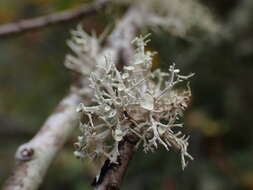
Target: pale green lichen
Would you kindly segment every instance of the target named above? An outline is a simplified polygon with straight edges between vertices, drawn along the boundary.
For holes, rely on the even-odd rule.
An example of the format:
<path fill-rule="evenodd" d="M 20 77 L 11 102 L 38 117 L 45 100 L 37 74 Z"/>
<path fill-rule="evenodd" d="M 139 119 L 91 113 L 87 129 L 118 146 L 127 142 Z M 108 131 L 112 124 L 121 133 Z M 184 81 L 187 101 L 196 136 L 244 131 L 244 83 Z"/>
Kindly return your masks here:
<path fill-rule="evenodd" d="M 113 0 L 119 4 L 122 4 L 123 2 L 135 7 L 138 11 L 137 15 L 139 16 L 135 17 L 140 19 L 134 21 L 143 28 L 145 25 L 154 30 L 158 30 L 160 28 L 167 30 L 170 34 L 183 37 L 187 35 L 190 30 L 194 28 L 200 29 L 201 31 L 206 32 L 212 34 L 217 34 L 222 29 L 217 21 L 212 15 L 210 10 L 197 0 L 145 0 L 145 4 L 142 0 Z"/>
<path fill-rule="evenodd" d="M 185 76 L 181 75 L 179 69 L 175 69 L 175 64 L 171 65 L 168 73 L 156 69 L 153 73 L 151 69 L 154 52 L 144 51 L 148 41 L 147 36 L 135 38 L 132 42 L 136 47 L 134 56 L 132 59 L 132 64 L 124 67 L 122 72 L 119 71 L 109 56 L 105 56 L 104 61 L 97 63 L 96 71 L 90 74 L 90 83 L 89 87 L 93 93 L 93 106 L 87 106 L 80 104 L 77 111 L 87 117 L 88 123 L 80 123 L 81 134 L 76 145 L 75 155 L 80 158 L 87 157 L 94 159 L 103 157 L 109 159 L 112 163 L 117 163 L 117 158 L 119 154 L 118 145 L 125 135 L 132 133 L 139 137 L 139 141 L 136 146 L 142 145 L 144 152 L 155 151 L 160 143 L 168 150 L 173 147 L 181 151 L 182 168 L 184 169 L 187 164 L 186 157 L 192 160 L 192 156 L 187 151 L 189 137 L 184 135 L 180 132 L 174 132 L 174 128 L 183 126 L 179 121 L 187 107 L 191 94 L 189 84 L 185 90 L 179 90 L 175 89 L 175 85 L 181 82 L 188 80 L 193 74 Z"/>

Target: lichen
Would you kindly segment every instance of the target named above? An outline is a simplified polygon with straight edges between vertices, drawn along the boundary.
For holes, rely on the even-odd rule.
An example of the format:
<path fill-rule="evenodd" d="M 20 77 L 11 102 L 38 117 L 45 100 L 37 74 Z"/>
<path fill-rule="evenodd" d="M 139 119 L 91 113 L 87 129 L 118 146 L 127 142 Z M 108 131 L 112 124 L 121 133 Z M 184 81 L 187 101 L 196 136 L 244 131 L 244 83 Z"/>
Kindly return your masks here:
<path fill-rule="evenodd" d="M 193 74 L 185 76 L 180 74 L 180 70 L 175 68 L 175 63 L 169 67 L 168 73 L 158 70 L 152 71 L 152 58 L 155 53 L 150 51 L 145 51 L 145 47 L 148 42 L 148 36 L 143 37 L 141 36 L 135 38 L 132 42 L 136 48 L 131 65 L 125 66 L 121 72 L 117 69 L 115 65 L 107 54 L 103 62 L 99 62 L 95 71 L 91 73 L 89 79 L 90 83 L 89 87 L 93 92 L 92 106 L 86 106 L 82 103 L 78 106 L 77 111 L 83 116 L 87 117 L 88 122 L 80 122 L 81 135 L 77 138 L 79 142 L 75 143 L 76 148 L 75 155 L 80 158 L 87 157 L 94 159 L 101 157 L 107 158 L 113 163 L 117 163 L 117 158 L 119 154 L 118 147 L 119 142 L 128 134 L 134 134 L 140 139 L 135 147 L 141 147 L 146 152 L 154 152 L 160 144 L 167 150 L 173 147 L 181 151 L 181 156 L 182 168 L 184 169 L 187 164 L 186 158 L 193 159 L 187 151 L 189 136 L 183 135 L 181 131 L 175 132 L 174 128 L 182 128 L 183 124 L 179 122 L 187 106 L 191 96 L 191 92 L 188 84 L 184 90 L 176 88 L 177 84 L 188 80 Z"/>

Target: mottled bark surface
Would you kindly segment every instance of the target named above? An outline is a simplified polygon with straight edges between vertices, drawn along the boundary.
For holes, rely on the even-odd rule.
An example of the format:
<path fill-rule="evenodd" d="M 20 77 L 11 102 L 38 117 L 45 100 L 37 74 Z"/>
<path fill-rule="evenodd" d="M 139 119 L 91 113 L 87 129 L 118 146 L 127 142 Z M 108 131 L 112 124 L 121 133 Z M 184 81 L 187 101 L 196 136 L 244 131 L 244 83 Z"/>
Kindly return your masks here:
<path fill-rule="evenodd" d="M 120 141 L 119 146 L 119 155 L 117 160 L 118 164 L 112 163 L 111 164 L 109 160 L 106 160 L 102 168 L 101 169 L 99 177 L 94 179 L 92 185 L 94 188 L 94 190 L 119 190 L 123 180 L 123 178 L 125 174 L 129 164 L 133 156 L 135 150 L 135 146 L 138 138 L 136 136 L 132 135 L 127 135 L 129 136 L 124 137 L 122 141 Z"/>

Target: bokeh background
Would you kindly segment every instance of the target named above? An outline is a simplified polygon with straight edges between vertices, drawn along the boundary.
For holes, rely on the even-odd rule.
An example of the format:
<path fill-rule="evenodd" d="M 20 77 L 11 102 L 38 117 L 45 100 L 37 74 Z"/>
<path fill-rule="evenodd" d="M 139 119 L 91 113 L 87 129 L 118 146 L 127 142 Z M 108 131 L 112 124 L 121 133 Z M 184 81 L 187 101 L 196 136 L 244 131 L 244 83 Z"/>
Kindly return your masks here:
<path fill-rule="evenodd" d="M 184 73 L 195 72 L 196 74 L 191 81 L 193 97 L 191 104 L 184 117 L 185 126 L 185 132 L 191 135 L 189 151 L 195 158 L 184 171 L 181 170 L 180 155 L 173 152 L 167 152 L 161 148 L 157 153 L 150 153 L 146 154 L 141 151 L 137 152 L 131 163 L 123 185 L 123 189 L 143 190 L 253 190 L 253 47 L 253 0 L 201 0 L 209 8 L 221 26 L 220 36 L 211 36 L 194 32 L 185 37 L 173 36 L 162 30 L 157 33 L 152 33 L 152 41 L 149 48 L 158 52 L 154 65 L 166 70 L 173 61 Z M 82 22 L 87 32 L 94 30 L 99 34 L 107 26 L 114 22 L 121 11 L 110 8 L 102 11 L 97 15 L 86 18 L 81 21 L 72 21 L 71 23 L 52 26 L 36 31 L 17 36 L 0 38 L 0 186 L 10 174 L 13 167 L 15 151 L 19 145 L 31 139 L 60 100 L 66 94 L 71 83 L 75 77 L 73 73 L 65 68 L 63 64 L 65 55 L 70 51 L 65 42 L 70 36 L 69 31 L 77 26 L 77 22 Z M 94 176 L 94 168 L 89 160 L 82 162 L 73 157 L 73 146 L 78 130 L 68 141 L 53 163 L 40 189 L 58 189 L 65 190 L 69 189 L 78 190 L 91 189 L 89 184 Z M 0 0 L 0 24 L 60 11 L 77 6 L 88 1 L 80 0 L 76 1 L 66 0 L 28 0 L 24 1 L 16 0 Z"/>

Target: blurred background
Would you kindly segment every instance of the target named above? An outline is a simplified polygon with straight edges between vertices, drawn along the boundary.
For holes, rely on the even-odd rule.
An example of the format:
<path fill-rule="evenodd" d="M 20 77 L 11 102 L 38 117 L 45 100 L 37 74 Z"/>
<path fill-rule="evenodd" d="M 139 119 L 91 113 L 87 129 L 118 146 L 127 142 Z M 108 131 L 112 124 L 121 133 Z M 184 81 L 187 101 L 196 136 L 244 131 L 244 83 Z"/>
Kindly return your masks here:
<path fill-rule="evenodd" d="M 184 74 L 192 72 L 196 73 L 191 82 L 193 98 L 191 104 L 184 117 L 185 127 L 184 132 L 191 135 L 189 151 L 195 158 L 184 171 L 181 170 L 180 155 L 171 151 L 167 152 L 161 148 L 157 153 L 150 153 L 146 154 L 141 151 L 137 152 L 130 165 L 123 184 L 123 189 L 142 190 L 247 190 L 253 189 L 253 89 L 253 0 L 202 0 L 201 2 L 207 6 L 221 26 L 221 33 L 220 37 L 201 34 L 197 30 L 185 37 L 179 37 L 171 35 L 161 29 L 158 33 L 152 33 L 152 40 L 148 47 L 158 53 L 153 66 L 166 70 L 169 64 L 175 62 Z M 32 138 L 60 100 L 66 94 L 71 83 L 75 77 L 73 73 L 65 68 L 63 64 L 66 53 L 70 52 L 65 42 L 70 36 L 69 30 L 75 28 L 79 21 L 74 21 L 70 23 L 52 26 L 36 31 L 17 36 L 0 38 L 0 186 L 10 174 L 14 163 L 14 155 L 18 146 Z M 89 160 L 82 162 L 73 156 L 73 144 L 79 131 L 77 130 L 68 141 L 53 163 L 40 189 L 71 189 L 79 190 L 90 189 L 90 183 L 94 176 L 94 168 Z M 28 0 L 24 1 L 16 0 L 0 0 L 0 24 L 47 14 L 75 7 L 87 1 L 83 0 Z M 81 21 L 86 31 L 90 32 L 94 30 L 99 34 L 105 27 L 114 22 L 122 10 L 113 9 L 109 7 L 97 15 L 86 18 Z"/>

